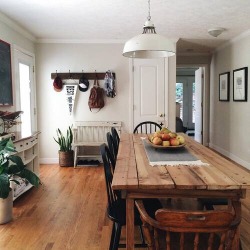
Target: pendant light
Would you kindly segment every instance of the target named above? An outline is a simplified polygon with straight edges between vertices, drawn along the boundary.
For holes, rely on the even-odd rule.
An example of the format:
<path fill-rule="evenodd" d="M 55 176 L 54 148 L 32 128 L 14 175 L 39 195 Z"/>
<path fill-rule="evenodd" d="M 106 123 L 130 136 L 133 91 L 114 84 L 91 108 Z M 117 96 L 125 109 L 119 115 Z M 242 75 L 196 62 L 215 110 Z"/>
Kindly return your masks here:
<path fill-rule="evenodd" d="M 123 51 L 123 56 L 133 58 L 150 58 L 167 57 L 175 55 L 175 44 L 171 41 L 167 39 L 163 36 L 156 34 L 155 28 L 154 25 L 151 20 L 150 11 L 150 0 L 148 0 L 148 4 L 149 10 L 147 20 L 144 25 L 143 29 L 143 33 L 132 38 L 126 42 Z"/>

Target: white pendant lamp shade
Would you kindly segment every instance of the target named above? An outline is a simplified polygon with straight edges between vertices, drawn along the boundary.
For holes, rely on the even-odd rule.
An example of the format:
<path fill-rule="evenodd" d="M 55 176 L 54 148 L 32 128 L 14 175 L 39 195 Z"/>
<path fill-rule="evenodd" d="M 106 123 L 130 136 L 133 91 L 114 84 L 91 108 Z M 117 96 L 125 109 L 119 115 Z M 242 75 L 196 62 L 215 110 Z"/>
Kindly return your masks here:
<path fill-rule="evenodd" d="M 150 0 L 148 0 L 149 10 L 149 12 L 147 20 L 144 25 L 143 29 L 143 33 L 134 37 L 126 42 L 123 51 L 123 56 L 133 58 L 150 58 L 167 57 L 175 55 L 176 50 L 175 45 L 174 43 L 163 36 L 156 34 L 155 28 L 154 25 L 151 20 L 150 11 Z"/>
<path fill-rule="evenodd" d="M 148 33 L 146 34 L 141 34 L 134 37 L 127 41 L 124 47 L 123 52 L 123 56 L 133 58 L 149 58 L 168 57 L 174 55 L 175 55 L 175 47 L 174 43 L 162 36 L 157 34 Z"/>

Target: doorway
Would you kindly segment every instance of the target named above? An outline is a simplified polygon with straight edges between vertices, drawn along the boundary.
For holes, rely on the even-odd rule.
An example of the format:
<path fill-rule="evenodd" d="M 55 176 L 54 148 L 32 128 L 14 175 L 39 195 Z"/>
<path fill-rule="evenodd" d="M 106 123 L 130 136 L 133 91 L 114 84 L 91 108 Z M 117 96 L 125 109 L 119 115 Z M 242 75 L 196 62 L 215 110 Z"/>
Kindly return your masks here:
<path fill-rule="evenodd" d="M 190 136 L 194 137 L 195 140 L 203 144 L 203 125 L 202 127 L 203 121 L 202 101 L 203 95 L 203 91 L 204 67 L 189 67 L 187 68 L 177 68 L 176 85 L 176 116 L 181 118 L 183 122 L 183 126 L 187 129 L 186 133 Z"/>
<path fill-rule="evenodd" d="M 34 80 L 34 57 L 33 55 L 18 48 L 15 48 L 14 51 L 16 79 L 16 109 L 24 112 L 21 116 L 21 123 L 18 127 L 19 131 L 23 137 L 30 136 L 33 132 L 37 130 L 36 113 L 36 94 L 35 96 L 36 90 Z"/>

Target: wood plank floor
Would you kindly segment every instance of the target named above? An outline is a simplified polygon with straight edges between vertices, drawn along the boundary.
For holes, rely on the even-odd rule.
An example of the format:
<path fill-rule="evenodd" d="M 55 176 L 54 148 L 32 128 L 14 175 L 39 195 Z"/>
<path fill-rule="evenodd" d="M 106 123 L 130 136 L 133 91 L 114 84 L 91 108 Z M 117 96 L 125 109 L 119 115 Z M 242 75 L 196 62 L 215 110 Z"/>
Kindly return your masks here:
<path fill-rule="evenodd" d="M 33 188 L 14 201 L 13 217 L 13 221 L 4 225 L 0 225 L 0 250 L 62 250 L 66 249 L 81 250 L 104 250 L 108 249 L 111 232 L 111 223 L 106 216 L 106 206 L 107 202 L 103 168 L 102 166 L 96 167 L 64 168 L 57 165 L 41 165 L 40 172 L 40 176 L 43 184 L 39 189 Z M 243 249 L 248 250 L 250 249 L 248 242 L 244 237 L 247 233 L 250 227 L 242 223 Z M 125 242 L 125 232 L 123 231 L 121 241 Z M 243 204 L 243 218 L 247 215 Z M 249 202 L 249 197 L 243 202 Z M 139 235 L 135 237 L 139 240 Z"/>
<path fill-rule="evenodd" d="M 81 250 L 103 250 L 108 249 L 111 232 L 111 223 L 105 214 L 107 201 L 103 169 L 103 166 L 95 167 L 67 168 L 60 167 L 57 165 L 41 165 L 40 172 L 40 176 L 43 184 L 39 189 L 33 188 L 14 201 L 14 206 L 13 213 L 14 217 L 12 222 L 4 225 L 0 225 L 0 250 L 38 250 L 42 249 L 49 250 L 51 249 L 56 250 L 72 249 Z M 124 241 L 124 237 L 122 234 L 122 240 Z"/>

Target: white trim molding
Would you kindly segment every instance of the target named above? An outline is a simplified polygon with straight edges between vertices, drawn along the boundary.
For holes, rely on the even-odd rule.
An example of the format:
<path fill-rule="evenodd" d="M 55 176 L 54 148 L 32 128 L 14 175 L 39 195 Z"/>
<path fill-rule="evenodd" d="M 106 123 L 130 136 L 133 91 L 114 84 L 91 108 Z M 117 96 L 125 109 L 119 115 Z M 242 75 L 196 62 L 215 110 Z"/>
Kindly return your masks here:
<path fill-rule="evenodd" d="M 7 25 L 15 31 L 21 34 L 26 38 L 32 41 L 32 42 L 36 42 L 36 37 L 28 31 L 19 25 L 8 17 L 2 13 L 0 11 L 0 21 L 1 21 Z"/>
<path fill-rule="evenodd" d="M 49 43 L 53 44 L 57 43 L 70 44 L 123 44 L 127 41 L 126 40 L 116 39 L 38 39 L 37 38 L 36 43 L 44 43 L 49 44 Z"/>
<path fill-rule="evenodd" d="M 210 147 L 215 150 L 227 157 L 239 164 L 248 169 L 249 171 L 250 169 L 250 163 L 245 161 L 245 160 L 242 159 L 228 151 L 227 151 L 220 147 L 211 143 L 209 143 L 209 147 Z"/>

